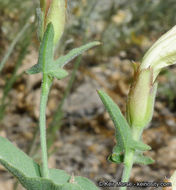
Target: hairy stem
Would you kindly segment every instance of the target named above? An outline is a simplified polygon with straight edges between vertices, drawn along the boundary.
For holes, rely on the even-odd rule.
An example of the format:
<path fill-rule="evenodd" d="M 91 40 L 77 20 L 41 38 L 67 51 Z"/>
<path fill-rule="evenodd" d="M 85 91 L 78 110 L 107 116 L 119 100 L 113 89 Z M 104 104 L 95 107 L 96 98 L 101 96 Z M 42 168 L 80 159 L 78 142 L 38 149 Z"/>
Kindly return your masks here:
<path fill-rule="evenodd" d="M 81 63 L 82 56 L 79 56 L 77 59 L 75 65 L 74 63 L 74 68 L 72 72 L 71 76 L 65 91 L 64 90 L 64 94 L 60 102 L 55 114 L 54 113 L 54 117 L 53 120 L 49 126 L 49 133 L 50 135 L 48 139 L 48 147 L 49 149 L 55 140 L 56 132 L 60 129 L 61 125 L 61 121 L 63 117 L 63 115 L 62 111 L 63 105 L 70 92 L 76 77 L 76 74 Z"/>
<path fill-rule="evenodd" d="M 122 182 L 128 182 L 129 180 L 131 171 L 133 164 L 134 151 L 132 150 L 131 150 L 125 155 L 124 168 L 122 178 Z M 123 187 L 121 187 L 120 190 L 126 190 L 127 187 L 125 186 Z"/>
<path fill-rule="evenodd" d="M 48 178 L 49 177 L 48 162 L 47 151 L 46 134 L 46 109 L 48 97 L 49 91 L 51 84 L 51 79 L 45 74 L 43 74 L 43 78 L 41 90 L 40 108 L 39 126 L 40 128 L 40 137 L 42 153 L 42 177 Z"/>
<path fill-rule="evenodd" d="M 133 165 L 134 161 L 134 157 L 135 151 L 130 149 L 126 154 L 124 160 L 124 168 L 122 176 L 122 182 L 128 182 L 130 177 L 131 172 Z M 138 129 L 139 128 L 132 127 L 133 131 L 132 130 L 133 139 L 137 141 L 140 139 L 142 131 Z M 128 188 L 125 186 L 123 187 L 121 187 L 120 190 L 125 190 Z"/>

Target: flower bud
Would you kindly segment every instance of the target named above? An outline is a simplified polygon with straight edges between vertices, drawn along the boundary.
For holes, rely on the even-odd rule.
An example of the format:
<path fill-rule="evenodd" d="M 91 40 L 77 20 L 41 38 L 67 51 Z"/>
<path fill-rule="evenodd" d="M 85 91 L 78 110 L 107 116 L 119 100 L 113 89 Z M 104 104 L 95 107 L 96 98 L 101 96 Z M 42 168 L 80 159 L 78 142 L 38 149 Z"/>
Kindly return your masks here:
<path fill-rule="evenodd" d="M 133 127 L 142 129 L 148 125 L 152 117 L 153 113 L 154 102 L 155 98 L 157 85 L 152 82 L 153 77 L 152 70 L 150 69 L 145 69 L 141 71 L 138 70 L 135 74 L 135 79 L 131 87 L 127 102 L 127 119 L 129 124 Z"/>
<path fill-rule="evenodd" d="M 44 15 L 43 24 L 44 29 L 42 30 L 45 31 L 47 27 L 47 25 L 51 22 L 53 24 L 54 30 L 54 44 L 56 44 L 60 39 L 63 33 L 65 24 L 65 19 L 66 5 L 66 1 L 64 0 L 40 0 L 40 6 L 42 11 Z"/>
<path fill-rule="evenodd" d="M 141 70 L 149 68 L 152 68 L 153 70 L 153 81 L 155 81 L 155 80 L 162 68 L 166 67 L 175 63 L 176 63 L 176 26 L 174 26 L 174 27 L 158 39 L 150 49 L 148 50 L 143 59 L 139 69 Z"/>

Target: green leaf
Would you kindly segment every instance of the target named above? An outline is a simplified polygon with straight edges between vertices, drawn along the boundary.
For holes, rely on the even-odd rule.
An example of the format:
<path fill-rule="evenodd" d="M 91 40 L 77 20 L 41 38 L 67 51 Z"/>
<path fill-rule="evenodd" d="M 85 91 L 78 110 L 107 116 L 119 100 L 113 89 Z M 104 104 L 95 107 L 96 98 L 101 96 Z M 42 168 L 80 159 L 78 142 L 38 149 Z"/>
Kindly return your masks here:
<path fill-rule="evenodd" d="M 149 145 L 145 144 L 141 141 L 138 141 L 132 140 L 130 144 L 129 144 L 131 149 L 143 151 L 151 150 L 151 147 Z"/>
<path fill-rule="evenodd" d="M 83 190 L 78 184 L 68 183 L 64 185 L 63 186 L 61 189 L 62 190 Z M 86 190 L 86 189 L 85 188 L 85 190 Z"/>
<path fill-rule="evenodd" d="M 148 165 L 149 164 L 153 164 L 154 162 L 154 160 L 152 158 L 145 156 L 141 153 L 137 153 L 136 151 L 134 158 L 134 163 Z"/>
<path fill-rule="evenodd" d="M 82 188 L 80 189 L 87 190 L 98 190 L 98 189 L 93 182 L 92 182 L 88 179 L 84 177 L 78 176 L 76 177 L 75 178 L 75 182 Z"/>
<path fill-rule="evenodd" d="M 47 28 L 44 34 L 43 40 L 41 44 L 39 53 L 38 64 L 41 66 L 44 73 L 47 72 L 48 67 L 52 64 L 53 60 L 54 52 L 54 47 L 53 43 L 54 33 L 54 29 L 52 23 L 49 23 L 47 26 Z"/>
<path fill-rule="evenodd" d="M 102 91 L 98 91 L 98 93 L 103 103 L 111 118 L 114 124 L 115 128 L 116 136 L 116 140 L 118 141 L 118 153 L 126 151 L 127 148 L 129 148 L 129 142 L 132 141 L 131 132 L 131 130 L 126 120 L 122 114 L 119 108 L 114 102 L 106 93 Z M 116 150 L 114 149 L 115 152 L 117 150 L 117 146 L 116 149 Z"/>
<path fill-rule="evenodd" d="M 42 68 L 39 64 L 35 64 L 35 65 L 31 67 L 31 68 L 26 71 L 27 74 L 36 74 L 42 72 Z"/>
<path fill-rule="evenodd" d="M 47 26 L 47 28 L 44 34 L 44 36 L 40 46 L 39 54 L 38 63 L 32 67 L 26 72 L 29 74 L 34 74 L 39 73 L 43 71 L 43 73 L 46 73 L 48 71 L 48 67 L 53 63 L 54 49 L 53 41 L 54 35 L 54 29 L 52 23 L 49 23 Z"/>
<path fill-rule="evenodd" d="M 49 174 L 50 180 L 51 178 L 53 182 L 58 185 L 64 184 L 68 182 L 70 178 L 70 174 L 69 176 L 64 170 L 54 169 L 49 169 L 50 176 Z"/>
<path fill-rule="evenodd" d="M 124 152 L 122 152 L 121 147 L 116 145 L 115 146 L 113 150 L 113 154 L 108 157 L 108 160 L 112 162 L 119 163 L 123 163 L 124 159 Z"/>
<path fill-rule="evenodd" d="M 69 62 L 79 55 L 91 48 L 95 46 L 97 46 L 101 44 L 100 42 L 96 41 L 95 42 L 91 42 L 78 48 L 76 48 L 70 51 L 67 55 L 63 56 L 62 56 L 55 61 L 54 65 L 56 65 L 61 68 L 63 67 Z"/>
<path fill-rule="evenodd" d="M 41 170 L 40 166 L 29 157 L 23 152 L 6 139 L 2 137 L 0 137 L 0 163 L 19 180 L 20 183 L 28 190 L 75 190 L 73 189 L 80 190 L 89 190 L 89 189 L 93 190 L 97 190 L 96 186 L 91 182 L 88 179 L 79 177 L 75 177 L 75 180 L 77 184 L 73 184 L 69 182 L 71 178 L 72 177 L 65 172 L 66 171 L 55 169 L 49 169 L 49 179 L 43 178 L 41 176 Z"/>
<path fill-rule="evenodd" d="M 15 171 L 16 169 L 17 173 L 20 168 L 20 173 L 24 173 L 22 174 L 28 177 L 38 177 L 40 176 L 40 172 L 39 167 L 36 163 L 23 152 L 18 149 L 10 142 L 6 139 L 2 137 L 0 137 L 0 162 L 9 170 L 14 171 L 12 175 L 16 175 Z"/>
<path fill-rule="evenodd" d="M 58 70 L 49 70 L 47 73 L 47 74 L 60 80 L 61 79 L 65 78 L 68 74 L 69 73 L 65 70 L 61 68 L 56 69 Z"/>
<path fill-rule="evenodd" d="M 54 37 L 54 31 L 53 24 L 51 23 L 49 23 L 45 32 L 44 35 L 40 48 L 39 54 L 38 63 L 32 67 L 26 72 L 29 74 L 34 74 L 42 72 L 58 79 L 60 79 L 64 78 L 68 75 L 67 71 L 63 70 L 62 67 L 77 56 L 84 52 L 85 51 L 95 46 L 100 45 L 100 43 L 98 42 L 92 42 L 78 48 L 76 48 L 72 50 L 66 55 L 61 57 L 55 61 L 54 60 L 54 49 L 53 51 L 54 45 L 53 41 Z"/>
<path fill-rule="evenodd" d="M 149 150 L 152 148 L 140 141 L 137 141 L 133 140 L 132 135 L 131 129 L 126 120 L 122 114 L 119 108 L 114 102 L 106 93 L 102 91 L 98 91 L 98 93 L 100 97 L 114 124 L 115 128 L 116 136 L 116 140 L 118 144 L 114 147 L 112 155 L 109 156 L 109 160 L 113 162 L 120 163 L 124 161 L 125 154 L 129 151 L 129 149 L 144 151 Z"/>

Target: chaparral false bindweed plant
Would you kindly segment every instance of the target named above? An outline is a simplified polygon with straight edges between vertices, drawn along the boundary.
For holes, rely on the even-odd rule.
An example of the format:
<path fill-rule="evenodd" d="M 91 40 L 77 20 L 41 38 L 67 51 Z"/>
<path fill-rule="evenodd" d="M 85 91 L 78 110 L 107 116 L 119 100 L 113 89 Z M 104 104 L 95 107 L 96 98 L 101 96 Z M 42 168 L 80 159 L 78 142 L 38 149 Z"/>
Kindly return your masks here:
<path fill-rule="evenodd" d="M 92 42 L 78 48 L 71 50 L 67 55 L 59 57 L 58 59 L 54 60 L 54 49 L 56 44 L 60 39 L 64 30 L 65 18 L 66 0 L 40 0 L 40 9 L 37 9 L 37 13 L 39 20 L 39 27 L 38 32 L 40 41 L 41 41 L 39 53 L 38 63 L 32 67 L 26 72 L 29 74 L 34 74 L 41 73 L 42 75 L 41 95 L 40 102 L 40 115 L 39 119 L 40 135 L 41 146 L 42 156 L 42 167 L 34 161 L 23 152 L 10 143 L 7 139 L 0 137 L 0 162 L 8 171 L 12 173 L 27 190 L 97 190 L 98 188 L 90 181 L 86 178 L 78 176 L 76 177 L 70 176 L 65 172 L 61 170 L 51 169 L 48 168 L 47 148 L 46 135 L 46 109 L 49 92 L 54 78 L 59 79 L 59 80 L 64 78 L 68 75 L 67 71 L 62 68 L 70 61 L 87 50 L 91 48 L 100 44 L 99 42 Z"/>
<path fill-rule="evenodd" d="M 126 119 L 122 114 L 119 108 L 113 101 L 106 93 L 102 91 L 97 91 L 110 116 L 114 123 L 116 131 L 116 137 L 117 145 L 114 147 L 113 152 L 109 157 L 109 160 L 116 163 L 124 163 L 124 169 L 122 177 L 122 182 L 128 182 L 133 164 L 135 163 L 142 164 L 150 164 L 154 162 L 152 159 L 143 155 L 143 151 L 150 150 L 150 147 L 142 142 L 141 137 L 143 130 L 147 127 L 151 120 L 153 115 L 153 111 L 157 87 L 157 83 L 156 79 L 161 70 L 167 66 L 172 65 L 176 63 L 176 26 L 169 31 L 160 38 L 148 51 L 145 55 L 140 65 L 134 64 L 134 77 L 133 82 L 131 86 L 127 100 Z M 125 190 L 127 187 L 121 187 L 121 189 Z"/>

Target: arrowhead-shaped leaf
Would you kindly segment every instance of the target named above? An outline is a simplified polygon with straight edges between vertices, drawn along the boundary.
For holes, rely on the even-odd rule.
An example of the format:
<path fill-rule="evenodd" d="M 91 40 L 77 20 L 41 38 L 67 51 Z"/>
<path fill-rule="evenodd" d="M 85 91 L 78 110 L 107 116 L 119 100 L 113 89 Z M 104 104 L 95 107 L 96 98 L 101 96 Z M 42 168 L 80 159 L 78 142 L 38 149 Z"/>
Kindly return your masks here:
<path fill-rule="evenodd" d="M 62 56 L 55 61 L 54 60 L 54 49 L 53 51 L 54 46 L 53 42 L 54 34 L 54 29 L 52 23 L 49 23 L 45 32 L 44 35 L 40 48 L 39 54 L 38 63 L 32 67 L 26 72 L 29 74 L 34 74 L 42 72 L 49 75 L 58 78 L 56 79 L 61 79 L 67 76 L 68 75 L 66 71 L 62 69 L 63 66 L 73 59 L 87 50 L 95 46 L 100 45 L 100 42 L 92 42 L 78 48 L 76 48 L 70 51 L 67 55 L 63 56 Z"/>
<path fill-rule="evenodd" d="M 103 103 L 111 118 L 114 124 L 116 132 L 116 139 L 118 143 L 119 148 L 117 149 L 122 152 L 122 151 L 126 151 L 126 150 L 128 147 L 128 143 L 131 139 L 132 140 L 131 134 L 131 130 L 126 120 L 122 114 L 118 106 L 114 102 L 106 93 L 102 91 L 98 91 L 98 93 Z"/>
<path fill-rule="evenodd" d="M 109 156 L 109 160 L 113 162 L 120 163 L 124 161 L 124 157 L 127 151 L 129 151 L 129 149 L 132 149 L 136 151 L 138 150 L 143 151 L 149 150 L 152 148 L 140 141 L 137 141 L 133 140 L 132 135 L 131 129 L 126 120 L 122 114 L 119 108 L 114 102 L 106 93 L 102 91 L 98 91 L 98 93 L 100 97 L 114 124 L 116 132 L 116 140 L 118 144 L 114 147 L 112 155 Z M 143 161 L 149 162 L 150 160 L 145 157 L 145 160 L 143 157 Z M 140 154 L 141 161 L 142 162 L 142 157 Z"/>
<path fill-rule="evenodd" d="M 27 177 L 40 177 L 40 169 L 38 165 L 29 157 L 23 152 L 18 149 L 10 142 L 7 139 L 0 137 L 0 163 L 1 163 L 17 177 L 18 175 L 18 173 L 22 173 Z M 21 171 L 18 171 L 19 170 Z"/>
<path fill-rule="evenodd" d="M 51 65 L 53 61 L 54 51 L 53 38 L 54 40 L 54 29 L 52 23 L 49 23 L 45 32 L 44 35 L 43 39 L 40 46 L 39 54 L 38 63 L 32 67 L 26 72 L 29 74 L 35 74 L 43 71 L 45 73 L 47 72 L 49 65 Z"/>
<path fill-rule="evenodd" d="M 41 172 L 40 166 L 29 157 L 23 152 L 16 147 L 10 142 L 7 139 L 0 137 L 0 163 L 19 180 L 20 183 L 28 190 L 69 190 L 74 189 L 79 190 L 97 190 L 97 188 L 92 182 L 85 178 L 79 177 L 80 176 L 76 177 L 75 178 L 76 185 L 69 182 L 71 178 L 71 176 L 66 173 L 66 172 L 62 170 L 52 169 L 49 170 L 49 178 L 43 178 L 42 179 L 40 170 Z"/>

